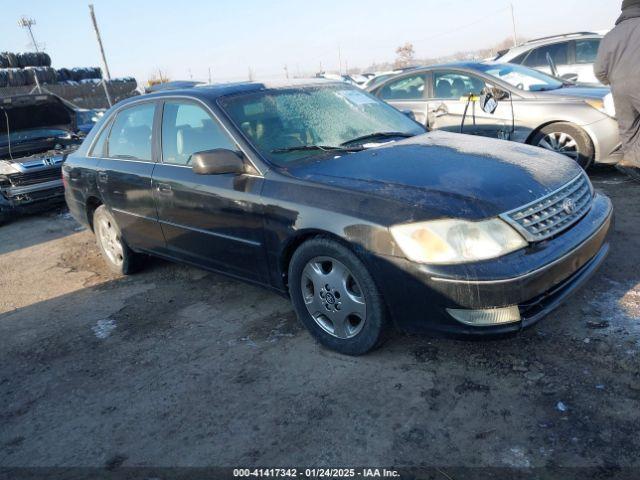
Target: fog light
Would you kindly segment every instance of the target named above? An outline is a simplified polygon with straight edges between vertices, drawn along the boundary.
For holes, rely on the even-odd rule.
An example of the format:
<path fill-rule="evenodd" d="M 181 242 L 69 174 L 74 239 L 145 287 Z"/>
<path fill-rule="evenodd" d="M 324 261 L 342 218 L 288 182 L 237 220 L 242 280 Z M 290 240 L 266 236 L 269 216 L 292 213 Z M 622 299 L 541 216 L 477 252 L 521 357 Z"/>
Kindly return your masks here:
<path fill-rule="evenodd" d="M 510 306 L 510 307 L 486 309 L 481 310 L 447 309 L 447 312 L 455 319 L 465 324 L 476 326 L 487 326 L 512 323 L 520 321 L 521 319 L 519 310 L 517 306 Z"/>

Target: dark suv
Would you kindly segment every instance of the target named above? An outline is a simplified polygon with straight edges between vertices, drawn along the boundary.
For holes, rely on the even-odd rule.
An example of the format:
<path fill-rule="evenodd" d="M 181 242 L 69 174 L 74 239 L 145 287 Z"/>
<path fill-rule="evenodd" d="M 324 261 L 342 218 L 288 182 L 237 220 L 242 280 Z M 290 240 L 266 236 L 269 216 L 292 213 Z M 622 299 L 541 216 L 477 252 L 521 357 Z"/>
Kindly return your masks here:
<path fill-rule="evenodd" d="M 390 324 L 409 332 L 430 329 L 471 334 L 511 333 L 536 322 L 585 282 L 606 257 L 612 213 L 611 201 L 593 190 L 590 181 L 576 163 L 559 154 L 519 144 L 442 132 L 425 133 L 424 127 L 367 93 L 343 83 L 310 82 L 286 85 L 242 84 L 203 87 L 156 93 L 120 103 L 107 113 L 63 167 L 67 202 L 74 217 L 92 228 L 109 266 L 119 274 L 132 272 L 143 252 L 221 272 L 288 294 L 301 321 L 321 343 L 346 354 L 362 354 L 379 344 Z"/>

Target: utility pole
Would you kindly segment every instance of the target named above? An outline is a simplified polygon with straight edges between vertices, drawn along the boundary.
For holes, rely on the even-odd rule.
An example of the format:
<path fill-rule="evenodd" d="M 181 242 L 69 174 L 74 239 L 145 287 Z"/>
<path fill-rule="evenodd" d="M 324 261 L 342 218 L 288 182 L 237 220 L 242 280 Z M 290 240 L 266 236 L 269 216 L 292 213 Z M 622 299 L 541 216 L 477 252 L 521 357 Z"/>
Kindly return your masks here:
<path fill-rule="evenodd" d="M 341 53 L 341 49 L 339 44 L 338 46 L 338 50 L 339 68 L 339 74 L 342 75 L 342 66 Z"/>
<path fill-rule="evenodd" d="M 36 52 L 39 52 L 39 49 L 33 33 L 32 28 L 36 23 L 34 19 L 26 17 L 27 16 L 22 16 L 18 22 L 19 26 L 27 29 L 31 39 L 34 48 Z"/>
<path fill-rule="evenodd" d="M 516 27 L 514 10 L 513 3 L 510 3 L 511 16 L 512 20 L 513 34 L 513 40 L 514 46 L 517 46 L 517 34 Z"/>
<path fill-rule="evenodd" d="M 95 15 L 94 8 L 93 4 L 89 4 L 90 15 L 96 35 L 103 64 L 105 75 L 106 73 L 106 79 L 110 81 L 111 78 L 104 50 L 100 33 L 97 23 Z M 108 90 L 107 83 L 103 74 L 102 82 L 105 93 L 110 108 L 113 104 Z"/>
<path fill-rule="evenodd" d="M 285 63 L 284 68 L 286 79 L 289 79 L 289 72 L 288 67 Z"/>
<path fill-rule="evenodd" d="M 208 67 L 208 83 L 211 84 L 212 84 L 211 67 Z"/>

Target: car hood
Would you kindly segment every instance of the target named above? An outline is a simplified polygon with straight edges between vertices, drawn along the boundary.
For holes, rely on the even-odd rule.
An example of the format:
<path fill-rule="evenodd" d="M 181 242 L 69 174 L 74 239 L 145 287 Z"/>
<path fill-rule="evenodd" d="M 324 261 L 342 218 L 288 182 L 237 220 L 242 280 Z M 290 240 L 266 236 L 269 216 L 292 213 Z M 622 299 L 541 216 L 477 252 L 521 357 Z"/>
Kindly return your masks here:
<path fill-rule="evenodd" d="M 570 99 L 601 99 L 611 92 L 609 87 L 584 87 L 576 86 L 574 87 L 566 87 L 555 90 L 540 92 L 536 92 L 536 97 L 545 98 L 551 97 L 556 98 L 560 97 Z"/>
<path fill-rule="evenodd" d="M 0 108 L 5 112 L 0 114 L 0 145 L 7 145 L 7 119 L 10 133 L 39 129 L 56 129 L 73 131 L 75 124 L 75 112 L 61 101 L 58 96 L 46 94 L 37 94 L 35 95 L 19 95 L 0 99 Z"/>
<path fill-rule="evenodd" d="M 364 215 L 384 222 L 395 223 L 448 217 L 471 219 L 489 218 L 529 203 L 561 187 L 581 173 L 580 167 L 567 157 L 538 148 L 511 142 L 437 131 L 359 152 L 320 158 L 288 168 L 288 173 L 299 179 L 393 201 L 397 208 L 385 209 L 387 218 L 375 217 L 380 212 L 363 212 Z"/>

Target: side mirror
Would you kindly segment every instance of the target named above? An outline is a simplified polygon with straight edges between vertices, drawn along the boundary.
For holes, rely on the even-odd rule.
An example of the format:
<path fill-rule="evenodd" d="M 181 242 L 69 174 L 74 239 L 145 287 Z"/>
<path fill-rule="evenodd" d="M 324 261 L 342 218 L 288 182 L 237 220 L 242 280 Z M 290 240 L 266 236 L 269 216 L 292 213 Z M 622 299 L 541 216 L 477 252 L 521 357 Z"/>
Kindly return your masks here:
<path fill-rule="evenodd" d="M 572 83 L 574 84 L 578 82 L 580 76 L 576 73 L 568 73 L 562 75 L 561 78 L 567 82 Z"/>
<path fill-rule="evenodd" d="M 192 154 L 191 159 L 192 169 L 194 173 L 202 175 L 223 174 L 240 174 L 245 173 L 245 164 L 239 152 L 226 149 L 212 149 L 214 150 L 203 151 Z"/>
<path fill-rule="evenodd" d="M 415 115 L 413 111 L 409 110 L 402 110 L 402 113 L 406 116 L 415 121 L 416 121 Z"/>
<path fill-rule="evenodd" d="M 498 106 L 498 102 L 495 98 L 492 92 L 485 88 L 482 93 L 479 100 L 480 106 L 485 113 L 492 114 L 494 113 Z"/>

